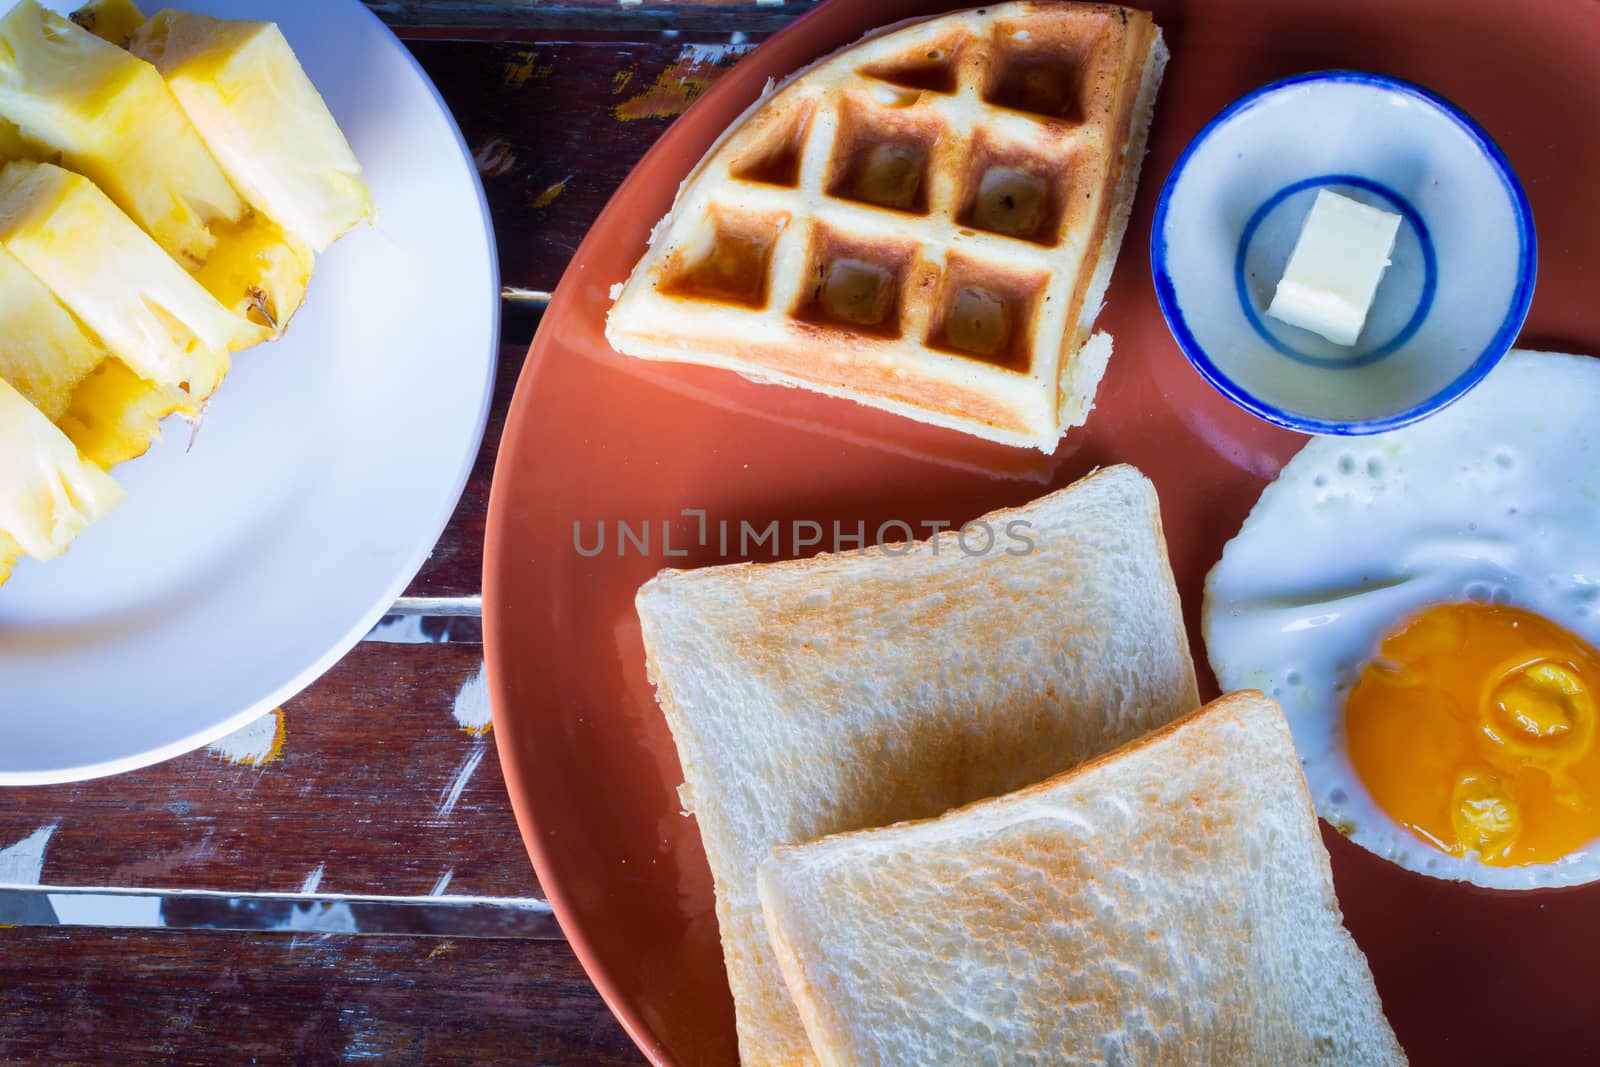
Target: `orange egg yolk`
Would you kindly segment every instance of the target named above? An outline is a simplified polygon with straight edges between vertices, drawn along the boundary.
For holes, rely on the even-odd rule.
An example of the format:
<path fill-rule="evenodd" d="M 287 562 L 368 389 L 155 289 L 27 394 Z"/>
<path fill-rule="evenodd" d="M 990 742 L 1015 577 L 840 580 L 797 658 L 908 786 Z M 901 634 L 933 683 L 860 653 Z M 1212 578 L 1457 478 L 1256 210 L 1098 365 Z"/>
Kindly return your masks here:
<path fill-rule="evenodd" d="M 1378 657 L 1365 666 L 1346 703 L 1346 742 L 1353 766 L 1376 803 L 1397 822 L 1441 850 L 1457 856 L 1475 855 L 1488 866 L 1513 866 L 1553 862 L 1600 837 L 1600 747 L 1595 744 L 1596 694 L 1600 692 L 1600 653 L 1573 634 L 1528 611 L 1491 604 L 1461 603 L 1433 606 L 1400 625 L 1383 639 Z"/>

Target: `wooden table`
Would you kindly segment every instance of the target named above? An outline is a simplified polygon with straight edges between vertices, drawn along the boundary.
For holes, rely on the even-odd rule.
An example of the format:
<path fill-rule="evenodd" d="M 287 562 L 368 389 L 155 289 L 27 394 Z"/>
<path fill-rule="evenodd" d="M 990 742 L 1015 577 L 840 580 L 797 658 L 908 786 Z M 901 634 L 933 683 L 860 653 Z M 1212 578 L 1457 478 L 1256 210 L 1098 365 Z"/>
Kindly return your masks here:
<path fill-rule="evenodd" d="M 210 748 L 123 776 L 66 786 L 0 790 L 0 1062 L 464 1062 L 634 1064 L 641 1058 L 587 981 L 545 903 L 516 830 L 489 730 L 479 625 L 482 543 L 492 468 L 509 398 L 541 311 L 582 234 L 635 161 L 686 106 L 753 44 L 806 9 L 808 0 L 656 5 L 595 0 L 367 0 L 408 43 L 453 110 L 480 169 L 497 228 L 505 303 L 497 393 L 478 463 L 449 527 L 394 612 L 323 678 L 279 709 Z"/>

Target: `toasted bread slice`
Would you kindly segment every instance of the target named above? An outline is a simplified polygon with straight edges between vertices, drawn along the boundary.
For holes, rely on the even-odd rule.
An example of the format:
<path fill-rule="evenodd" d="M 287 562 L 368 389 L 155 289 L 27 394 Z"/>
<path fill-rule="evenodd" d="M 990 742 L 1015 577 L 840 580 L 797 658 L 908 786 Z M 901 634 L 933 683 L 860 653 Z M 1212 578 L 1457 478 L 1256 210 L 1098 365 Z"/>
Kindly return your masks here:
<path fill-rule="evenodd" d="M 923 543 L 790 562 L 662 572 L 636 596 L 648 663 L 684 769 L 684 803 L 696 814 L 717 892 L 717 912 L 737 1017 L 741 1058 L 748 1065 L 812 1063 L 811 1049 L 768 942 L 756 893 L 756 871 L 773 846 L 933 814 L 1036 781 L 1118 746 L 1189 711 L 1198 703 L 1193 669 L 1152 485 L 1132 467 L 1108 468 L 1026 506 L 985 517 L 1001 538 L 990 553 L 967 556 L 953 532 Z M 1011 523 L 1035 548 L 1016 556 L 1004 533 Z"/>
<path fill-rule="evenodd" d="M 803 387 L 1000 442 L 1050 452 L 1067 429 L 1085 421 L 1112 347 L 1108 334 L 1091 334 L 1125 230 L 1167 50 L 1148 12 L 1104 4 L 1014 2 L 887 27 L 793 75 L 741 116 L 691 173 L 608 315 L 607 337 L 618 352 L 637 357 L 723 367 L 754 379 Z"/>
<path fill-rule="evenodd" d="M 1404 1057 L 1384 1016 L 1365 957 L 1343 927 L 1327 857 L 1286 723 L 1276 703 L 1256 691 L 1232 693 L 1156 733 L 1048 781 L 932 819 L 778 848 L 760 871 L 759 890 L 770 935 L 816 1052 L 823 1064 L 1064 1063 L 1340 1065 L 1404 1063 Z"/>

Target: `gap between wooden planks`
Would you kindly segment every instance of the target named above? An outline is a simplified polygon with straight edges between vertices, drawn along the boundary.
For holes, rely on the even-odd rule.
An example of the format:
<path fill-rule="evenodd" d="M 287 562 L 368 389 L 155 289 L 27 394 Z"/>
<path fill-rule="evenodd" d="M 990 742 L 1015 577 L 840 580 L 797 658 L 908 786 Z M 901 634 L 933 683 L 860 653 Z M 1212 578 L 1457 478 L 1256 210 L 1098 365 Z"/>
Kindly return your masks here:
<path fill-rule="evenodd" d="M 406 897 L 365 894 L 263 893 L 242 894 L 219 891 L 29 886 L 0 889 L 0 927 L 82 927 L 136 929 L 208 930 L 321 934 L 373 934 L 468 938 L 563 939 L 547 902 L 541 899 L 458 896 Z"/>

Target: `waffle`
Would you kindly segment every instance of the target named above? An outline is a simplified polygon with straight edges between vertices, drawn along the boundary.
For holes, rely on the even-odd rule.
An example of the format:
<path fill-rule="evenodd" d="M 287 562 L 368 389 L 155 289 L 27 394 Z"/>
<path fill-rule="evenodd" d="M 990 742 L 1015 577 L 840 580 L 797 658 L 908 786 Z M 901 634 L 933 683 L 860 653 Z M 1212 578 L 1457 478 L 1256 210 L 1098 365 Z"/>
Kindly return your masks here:
<path fill-rule="evenodd" d="M 1066 430 L 1085 421 L 1112 347 L 1108 334 L 1091 332 L 1127 222 L 1153 103 L 1168 54 L 1148 13 L 1093 3 L 1008 3 L 885 28 L 793 75 L 745 112 L 691 172 L 627 282 L 615 290 L 606 336 L 616 350 L 629 356 L 723 367 L 753 379 L 811 389 L 1003 443 L 1051 452 Z"/>

